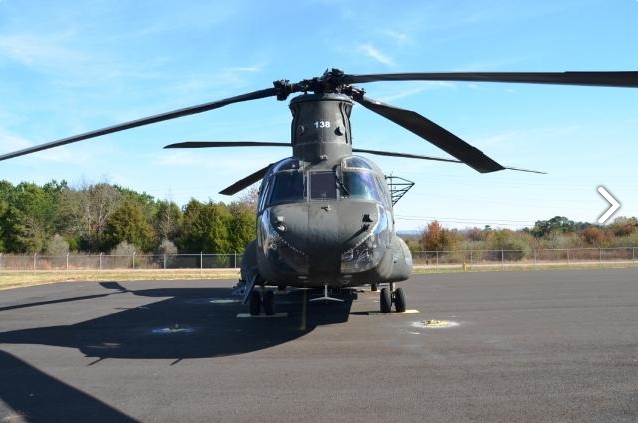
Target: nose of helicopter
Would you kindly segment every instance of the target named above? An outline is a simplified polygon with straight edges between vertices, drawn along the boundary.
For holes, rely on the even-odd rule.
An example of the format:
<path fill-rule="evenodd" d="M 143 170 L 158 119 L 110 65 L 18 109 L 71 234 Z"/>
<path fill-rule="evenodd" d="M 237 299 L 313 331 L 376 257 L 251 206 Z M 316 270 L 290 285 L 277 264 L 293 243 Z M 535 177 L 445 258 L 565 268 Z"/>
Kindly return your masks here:
<path fill-rule="evenodd" d="M 371 202 L 328 202 L 285 204 L 272 207 L 262 217 L 262 226 L 268 224 L 269 228 L 261 228 L 270 231 L 268 247 L 264 252 L 283 264 L 294 268 L 297 263 L 304 262 L 307 274 L 311 275 L 344 273 L 344 262 L 352 265 L 345 267 L 345 274 L 367 269 L 358 270 L 356 266 L 364 261 L 372 262 L 374 254 L 373 250 L 381 253 L 385 250 L 388 224 L 386 214 L 380 204 Z M 296 268 L 297 273 L 303 269 Z M 297 257 L 292 261 L 291 256 Z M 304 260 L 299 260 L 302 255 Z"/>

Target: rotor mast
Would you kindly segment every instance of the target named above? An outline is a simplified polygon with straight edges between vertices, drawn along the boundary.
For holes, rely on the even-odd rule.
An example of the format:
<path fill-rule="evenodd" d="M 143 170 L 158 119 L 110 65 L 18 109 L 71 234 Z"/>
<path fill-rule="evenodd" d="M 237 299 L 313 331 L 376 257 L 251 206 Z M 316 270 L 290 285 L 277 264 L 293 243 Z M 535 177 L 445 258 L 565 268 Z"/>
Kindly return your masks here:
<path fill-rule="evenodd" d="M 352 154 L 352 142 L 350 122 L 349 118 L 352 108 L 352 102 L 347 95 L 330 93 L 316 93 L 314 94 L 304 94 L 292 99 L 290 103 L 290 107 L 293 117 L 291 128 L 291 141 L 293 148 L 293 156 L 300 158 L 304 161 L 313 163 Z"/>

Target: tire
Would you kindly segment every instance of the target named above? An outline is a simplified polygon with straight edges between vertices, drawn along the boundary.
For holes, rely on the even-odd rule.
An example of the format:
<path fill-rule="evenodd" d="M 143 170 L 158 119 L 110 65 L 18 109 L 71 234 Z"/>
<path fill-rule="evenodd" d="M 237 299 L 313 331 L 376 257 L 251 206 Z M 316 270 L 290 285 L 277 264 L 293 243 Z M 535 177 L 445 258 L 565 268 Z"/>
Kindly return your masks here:
<path fill-rule="evenodd" d="M 264 313 L 269 316 L 274 315 L 274 291 L 270 290 L 269 290 L 264 293 L 263 299 L 263 303 Z"/>
<path fill-rule="evenodd" d="M 393 295 L 394 299 L 395 309 L 397 313 L 402 313 L 406 311 L 406 305 L 405 296 L 403 291 L 402 288 L 398 288 L 394 291 Z"/>
<path fill-rule="evenodd" d="M 250 295 L 250 300 L 249 305 L 250 315 L 255 316 L 259 315 L 260 314 L 261 306 L 261 297 L 259 292 L 254 290 L 253 290 Z"/>
<path fill-rule="evenodd" d="M 390 292 L 388 288 L 382 288 L 380 292 L 380 309 L 381 313 L 390 313 L 392 305 L 391 296 Z"/>

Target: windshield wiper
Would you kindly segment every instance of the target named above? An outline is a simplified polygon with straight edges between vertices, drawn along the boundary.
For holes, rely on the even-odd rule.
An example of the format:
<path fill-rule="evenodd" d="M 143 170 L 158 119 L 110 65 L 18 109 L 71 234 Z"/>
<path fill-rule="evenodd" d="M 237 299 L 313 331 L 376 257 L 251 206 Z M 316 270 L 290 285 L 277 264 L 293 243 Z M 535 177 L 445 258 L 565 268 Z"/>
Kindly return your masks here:
<path fill-rule="evenodd" d="M 335 179 L 337 183 L 337 187 L 341 189 L 347 198 L 348 197 L 350 196 L 350 193 L 348 189 L 347 189 L 339 175 L 335 173 Z"/>

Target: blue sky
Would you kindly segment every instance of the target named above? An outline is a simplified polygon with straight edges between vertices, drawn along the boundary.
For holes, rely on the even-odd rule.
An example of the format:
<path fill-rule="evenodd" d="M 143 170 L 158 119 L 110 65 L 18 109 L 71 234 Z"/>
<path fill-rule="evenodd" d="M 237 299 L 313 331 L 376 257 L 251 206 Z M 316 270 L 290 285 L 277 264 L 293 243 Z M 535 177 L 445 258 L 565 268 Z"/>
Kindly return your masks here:
<path fill-rule="evenodd" d="M 46 1 L 0 0 L 0 154 L 129 120 L 270 87 L 278 79 L 300 80 L 320 75 L 327 68 L 337 67 L 352 74 L 423 71 L 513 71 L 638 70 L 638 0 L 506 1 L 500 0 L 375 2 L 354 0 L 276 1 Z M 484 226 L 520 228 L 559 215 L 580 221 L 595 222 L 609 206 L 596 190 L 601 184 L 622 203 L 615 216 L 638 216 L 638 183 L 636 177 L 638 150 L 638 89 L 466 83 L 380 82 L 361 85 L 369 97 L 416 111 L 443 126 L 504 165 L 547 171 L 547 176 L 507 171 L 481 175 L 467 166 L 405 159 L 372 157 L 386 172 L 415 181 L 416 185 L 395 207 L 399 229 L 419 229 L 435 218 L 448 227 Z M 73 186 L 107 181 L 183 205 L 192 197 L 202 201 L 233 201 L 216 192 L 266 164 L 289 155 L 288 149 L 163 151 L 164 144 L 189 140 L 225 140 L 290 141 L 290 115 L 286 102 L 264 99 L 94 139 L 0 163 L 0 179 L 41 183 L 65 179 Z M 354 147 L 442 156 L 446 153 L 356 104 L 352 114 Z"/>

